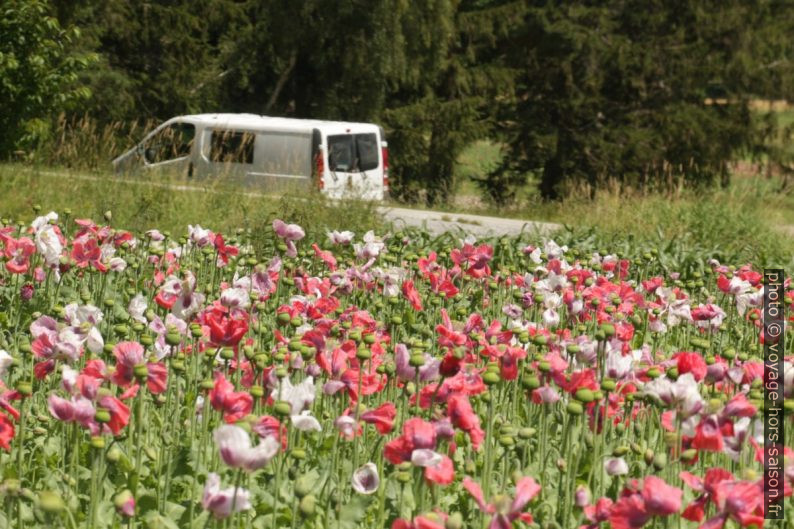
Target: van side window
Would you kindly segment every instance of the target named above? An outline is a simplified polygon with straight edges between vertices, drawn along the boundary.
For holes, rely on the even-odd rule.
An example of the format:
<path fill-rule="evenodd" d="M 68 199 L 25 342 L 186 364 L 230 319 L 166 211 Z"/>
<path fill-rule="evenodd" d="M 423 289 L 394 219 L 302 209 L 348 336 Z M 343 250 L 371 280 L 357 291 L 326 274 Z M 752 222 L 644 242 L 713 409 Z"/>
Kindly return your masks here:
<path fill-rule="evenodd" d="M 361 171 L 375 170 L 379 165 L 377 136 L 373 133 L 367 134 L 356 134 L 355 138 L 358 161 L 358 169 Z"/>
<path fill-rule="evenodd" d="M 213 162 L 222 163 L 232 163 L 253 164 L 254 150 L 255 134 L 248 132 L 221 130 L 212 130 L 211 143 L 209 159 Z"/>
<path fill-rule="evenodd" d="M 173 123 L 158 132 L 145 143 L 144 155 L 148 163 L 153 164 L 163 162 L 190 155 L 195 136 L 195 125 L 188 123 Z"/>

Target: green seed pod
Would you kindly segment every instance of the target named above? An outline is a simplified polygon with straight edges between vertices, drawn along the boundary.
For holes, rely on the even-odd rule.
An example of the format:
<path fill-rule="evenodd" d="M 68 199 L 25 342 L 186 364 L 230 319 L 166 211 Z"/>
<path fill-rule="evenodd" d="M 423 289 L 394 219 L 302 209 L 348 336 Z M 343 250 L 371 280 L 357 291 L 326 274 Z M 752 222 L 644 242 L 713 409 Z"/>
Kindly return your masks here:
<path fill-rule="evenodd" d="M 363 344 L 361 344 L 356 351 L 356 357 L 360 360 L 369 360 L 372 356 L 372 351 Z"/>
<path fill-rule="evenodd" d="M 499 374 L 492 371 L 487 371 L 482 375 L 483 381 L 486 385 L 494 385 L 500 382 L 500 378 Z"/>
<path fill-rule="evenodd" d="M 644 460 L 647 465 L 651 465 L 654 461 L 655 455 L 654 451 L 649 448 L 645 450 L 644 456 Z"/>
<path fill-rule="evenodd" d="M 513 437 L 509 435 L 504 435 L 500 436 L 498 441 L 500 445 L 506 448 L 511 447 L 515 445 L 515 441 Z"/>
<path fill-rule="evenodd" d="M 588 403 L 593 402 L 594 398 L 595 398 L 592 390 L 585 388 L 581 388 L 576 391 L 574 396 L 577 400 L 583 403 Z"/>
<path fill-rule="evenodd" d="M 290 457 L 291 457 L 297 460 L 305 460 L 307 455 L 305 450 L 301 449 L 294 449 L 290 451 Z"/>
<path fill-rule="evenodd" d="M 550 363 L 549 361 L 544 360 L 539 362 L 538 367 L 538 368 L 541 372 L 545 373 L 549 372 L 551 368 Z"/>
<path fill-rule="evenodd" d="M 32 395 L 32 385 L 28 382 L 23 382 L 21 381 L 16 384 L 16 388 L 17 392 L 23 396 L 28 397 Z"/>
<path fill-rule="evenodd" d="M 111 355 L 116 344 L 114 343 L 110 343 L 106 342 L 103 347 L 103 352 L 108 355 Z"/>
<path fill-rule="evenodd" d="M 195 327 L 191 329 L 191 336 L 194 338 L 200 338 L 203 334 L 201 327 Z"/>
<path fill-rule="evenodd" d="M 574 400 L 571 400 L 566 407 L 567 412 L 572 415 L 581 415 L 583 412 L 583 408 L 581 403 Z"/>
<path fill-rule="evenodd" d="M 253 398 L 260 398 L 264 396 L 265 392 L 263 387 L 258 385 L 256 386 L 252 386 L 249 388 L 249 392 Z"/>
<path fill-rule="evenodd" d="M 274 370 L 276 377 L 280 379 L 285 377 L 288 375 L 288 371 L 286 367 L 280 366 Z"/>
<path fill-rule="evenodd" d="M 65 505 L 60 495 L 52 491 L 41 491 L 38 496 L 38 506 L 44 511 L 50 513 L 58 513 L 65 509 Z"/>
<path fill-rule="evenodd" d="M 661 374 L 658 368 L 654 367 L 653 367 L 649 369 L 648 369 L 646 373 L 647 376 L 652 379 L 658 378 Z"/>
<path fill-rule="evenodd" d="M 671 379 L 672 380 L 677 380 L 677 379 L 679 375 L 678 369 L 675 367 L 670 367 L 666 372 L 667 378 Z"/>
<path fill-rule="evenodd" d="M 288 347 L 288 351 L 295 352 L 300 351 L 303 345 L 301 341 L 299 340 L 293 340 L 289 342 Z"/>
<path fill-rule="evenodd" d="M 371 345 L 375 343 L 376 341 L 376 337 L 374 334 L 370 333 L 363 336 L 363 340 L 365 344 Z"/>
<path fill-rule="evenodd" d="M 464 529 L 464 523 L 462 515 L 460 512 L 454 512 L 449 515 L 444 525 L 445 529 Z"/>
<path fill-rule="evenodd" d="M 523 387 L 527 389 L 532 390 L 539 388 L 541 384 L 539 377 L 536 376 L 524 375 L 521 381 Z"/>
<path fill-rule="evenodd" d="M 634 442 L 630 444 L 631 451 L 636 455 L 640 455 L 643 454 L 644 450 L 638 443 Z"/>
<path fill-rule="evenodd" d="M 693 460 L 697 457 L 698 453 L 697 449 L 692 448 L 683 451 L 680 457 L 682 461 L 688 462 Z"/>
<path fill-rule="evenodd" d="M 289 402 L 283 401 L 277 401 L 274 406 L 274 410 L 277 415 L 284 417 L 291 415 L 291 406 Z"/>
<path fill-rule="evenodd" d="M 412 480 L 412 476 L 410 472 L 401 471 L 396 474 L 396 478 L 398 482 L 405 484 L 411 482 Z"/>
<path fill-rule="evenodd" d="M 90 442 L 90 446 L 95 449 L 100 450 L 105 448 L 105 439 L 99 436 L 95 436 L 91 438 Z"/>
<path fill-rule="evenodd" d="M 315 512 L 316 508 L 316 499 L 314 495 L 309 494 L 303 497 L 299 503 L 299 507 L 300 511 L 303 516 L 308 517 L 312 516 Z"/>
<path fill-rule="evenodd" d="M 294 486 L 295 493 L 298 498 L 302 498 L 309 494 L 314 486 L 314 480 L 309 475 L 305 475 L 298 478 L 295 482 L 295 488 Z"/>
<path fill-rule="evenodd" d="M 536 433 L 538 431 L 534 428 L 530 427 L 524 427 L 526 428 L 521 428 L 518 433 L 519 437 L 524 440 L 532 438 Z"/>
<path fill-rule="evenodd" d="M 667 464 L 667 457 L 665 453 L 660 453 L 655 455 L 652 463 L 655 469 L 659 471 L 665 468 Z"/>
<path fill-rule="evenodd" d="M 615 391 L 616 387 L 616 383 L 614 380 L 608 379 L 604 379 L 602 383 L 601 384 L 601 389 L 605 392 L 611 392 Z"/>
<path fill-rule="evenodd" d="M 200 387 L 201 389 L 206 390 L 208 391 L 213 389 L 214 387 L 214 381 L 210 379 L 206 379 L 202 381 L 201 380 Z"/>
<path fill-rule="evenodd" d="M 134 375 L 139 381 L 144 380 L 148 377 L 148 368 L 146 364 L 138 364 L 134 366 L 133 371 Z"/>
<path fill-rule="evenodd" d="M 629 452 L 630 448 L 628 446 L 622 445 L 617 447 L 612 451 L 613 458 L 614 457 L 621 457 L 625 455 Z"/>
<path fill-rule="evenodd" d="M 106 460 L 110 463 L 114 464 L 120 462 L 122 455 L 123 455 L 121 451 L 117 446 L 113 445 L 106 453 Z"/>

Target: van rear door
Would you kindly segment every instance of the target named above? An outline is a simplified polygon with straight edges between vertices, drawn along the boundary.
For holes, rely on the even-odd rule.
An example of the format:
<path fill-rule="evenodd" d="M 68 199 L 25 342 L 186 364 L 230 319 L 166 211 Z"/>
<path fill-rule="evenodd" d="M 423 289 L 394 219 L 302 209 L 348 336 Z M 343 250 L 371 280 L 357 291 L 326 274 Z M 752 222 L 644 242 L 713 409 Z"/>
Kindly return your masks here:
<path fill-rule="evenodd" d="M 331 134 L 326 137 L 326 147 L 328 163 L 328 175 L 325 181 L 325 189 L 328 195 L 334 198 L 352 197 L 370 200 L 381 200 L 383 196 L 383 175 L 380 148 L 380 141 L 376 132 L 362 132 L 358 133 Z"/>

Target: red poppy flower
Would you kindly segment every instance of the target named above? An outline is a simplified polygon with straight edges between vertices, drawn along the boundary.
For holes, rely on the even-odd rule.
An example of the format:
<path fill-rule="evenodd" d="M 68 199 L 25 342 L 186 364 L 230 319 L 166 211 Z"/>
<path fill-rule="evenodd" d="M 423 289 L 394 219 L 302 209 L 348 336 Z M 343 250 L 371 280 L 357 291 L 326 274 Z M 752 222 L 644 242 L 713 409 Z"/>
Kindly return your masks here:
<path fill-rule="evenodd" d="M 694 352 L 680 352 L 673 355 L 673 359 L 677 359 L 677 368 L 680 375 L 682 375 L 691 372 L 696 381 L 700 382 L 705 378 L 707 371 L 707 365 L 701 354 Z"/>
<path fill-rule="evenodd" d="M 84 268 L 90 266 L 101 272 L 107 272 L 107 267 L 101 261 L 101 250 L 95 238 L 91 237 L 78 237 L 73 242 L 73 247 L 71 256 L 78 268 Z"/>
<path fill-rule="evenodd" d="M 248 331 L 247 317 L 233 316 L 221 308 L 215 307 L 204 313 L 204 319 L 210 329 L 210 341 L 212 346 L 227 346 L 231 347 L 236 346 Z"/>
<path fill-rule="evenodd" d="M 107 425 L 114 435 L 118 435 L 124 427 L 128 424 L 130 416 L 130 410 L 122 401 L 115 397 L 111 396 L 104 396 L 99 401 L 100 406 L 109 412 L 111 418 Z"/>
<path fill-rule="evenodd" d="M 11 440 L 15 437 L 15 430 L 14 425 L 8 417 L 4 414 L 0 414 L 0 446 L 7 451 L 10 451 L 10 444 Z"/>
<path fill-rule="evenodd" d="M 222 412 L 225 422 L 230 423 L 234 423 L 250 413 L 253 407 L 253 398 L 248 392 L 234 392 L 234 386 L 221 374 L 217 374 L 213 389 L 209 392 L 209 399 L 212 406 L 215 410 Z"/>
<path fill-rule="evenodd" d="M 682 517 L 688 520 L 698 522 L 703 520 L 705 513 L 705 507 L 709 500 L 713 500 L 716 490 L 716 486 L 721 482 L 727 480 L 734 480 L 733 475 L 728 471 L 718 467 L 707 470 L 703 479 L 685 471 L 680 472 L 680 479 L 695 491 L 702 494 L 686 507 L 682 513 Z"/>
<path fill-rule="evenodd" d="M 396 414 L 396 407 L 392 402 L 388 402 L 377 408 L 364 412 L 360 418 L 363 422 L 374 425 L 377 430 L 380 434 L 385 435 L 392 431 Z"/>
<path fill-rule="evenodd" d="M 216 249 L 219 260 L 225 264 L 228 264 L 229 258 L 238 255 L 239 251 L 238 247 L 232 246 L 226 246 L 224 240 L 221 234 L 216 234 L 213 242 Z"/>
<path fill-rule="evenodd" d="M 463 394 L 453 394 L 447 401 L 447 413 L 453 425 L 467 433 L 471 440 L 473 448 L 477 450 L 485 437 L 484 431 L 481 429 L 479 416 L 475 413 L 471 405 L 467 396 Z"/>
<path fill-rule="evenodd" d="M 405 280 L 402 285 L 402 293 L 410 303 L 414 310 L 422 312 L 423 308 L 419 294 L 417 290 L 414 285 L 413 281 L 409 280 Z"/>

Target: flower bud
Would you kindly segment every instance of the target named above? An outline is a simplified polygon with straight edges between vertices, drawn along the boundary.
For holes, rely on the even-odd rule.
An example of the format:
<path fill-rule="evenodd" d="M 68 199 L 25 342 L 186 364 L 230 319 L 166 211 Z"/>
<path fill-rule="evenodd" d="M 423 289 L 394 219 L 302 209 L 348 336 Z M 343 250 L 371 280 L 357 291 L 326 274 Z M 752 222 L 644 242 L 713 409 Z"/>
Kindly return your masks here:
<path fill-rule="evenodd" d="M 134 516 L 135 512 L 135 500 L 131 490 L 126 489 L 118 493 L 114 498 L 114 504 L 118 513 L 123 516 L 130 517 Z"/>
<path fill-rule="evenodd" d="M 52 491 L 45 490 L 40 492 L 38 497 L 39 501 L 38 506 L 44 511 L 50 513 L 57 513 L 62 511 L 65 507 L 63 500 L 60 495 Z"/>
<path fill-rule="evenodd" d="M 575 505 L 580 508 L 584 508 L 590 504 L 590 492 L 586 485 L 579 485 L 576 490 L 574 498 Z"/>
<path fill-rule="evenodd" d="M 315 512 L 316 506 L 316 496 L 310 494 L 303 497 L 300 502 L 299 507 L 300 511 L 302 515 L 308 517 L 312 516 Z"/>
<path fill-rule="evenodd" d="M 444 525 L 445 529 L 463 529 L 464 525 L 463 518 L 460 512 L 454 512 L 449 515 Z"/>

